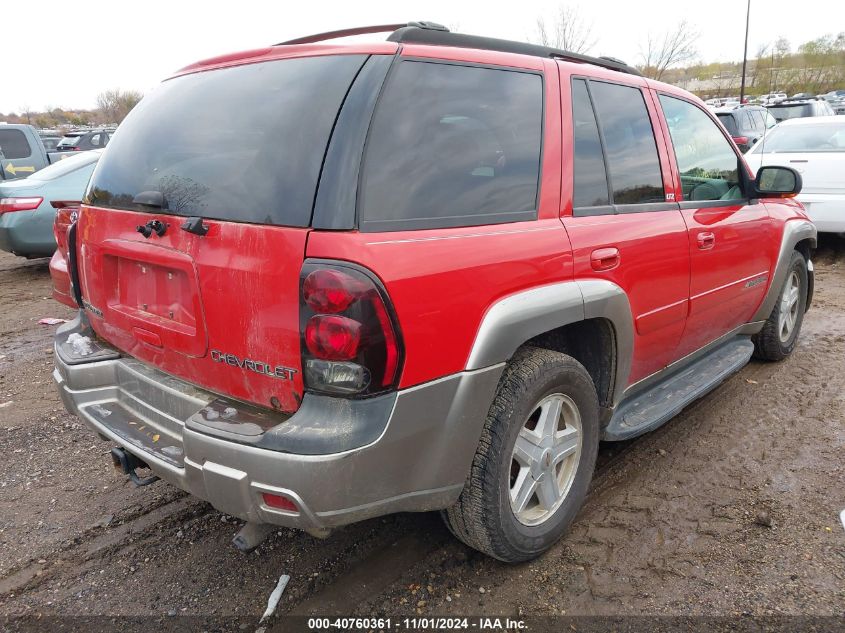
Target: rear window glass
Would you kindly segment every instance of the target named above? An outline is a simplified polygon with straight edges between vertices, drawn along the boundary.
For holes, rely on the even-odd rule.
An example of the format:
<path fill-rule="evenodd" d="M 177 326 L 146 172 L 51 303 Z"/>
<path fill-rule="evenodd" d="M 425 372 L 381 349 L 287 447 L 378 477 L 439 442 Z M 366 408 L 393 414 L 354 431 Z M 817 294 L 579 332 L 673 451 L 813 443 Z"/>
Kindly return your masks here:
<path fill-rule="evenodd" d="M 15 129 L 0 129 L 0 149 L 6 159 L 19 159 L 28 158 L 31 154 L 31 150 L 26 137 L 22 131 Z"/>
<path fill-rule="evenodd" d="M 76 145 L 81 137 L 81 134 L 76 136 L 66 136 L 61 139 L 58 144 L 59 147 L 72 146 Z"/>
<path fill-rule="evenodd" d="M 736 122 L 732 114 L 717 114 L 717 116 L 726 129 L 731 136 L 739 136 L 737 127 Z"/>
<path fill-rule="evenodd" d="M 109 149 L 96 168 L 86 195 L 88 203 L 100 206 L 143 211 L 159 211 L 132 202 L 141 192 L 159 192 L 164 200 L 162 212 L 242 222 L 295 226 L 309 225 L 320 168 L 332 127 L 344 96 L 366 56 L 346 55 L 302 58 L 258 63 L 182 76 L 164 82 L 136 106 L 109 142 Z"/>
<path fill-rule="evenodd" d="M 837 122 L 819 125 L 807 124 L 790 126 L 786 125 L 774 129 L 765 139 L 765 144 L 759 144 L 755 146 L 754 153 L 827 152 L 845 152 L 845 121 Z"/>
<path fill-rule="evenodd" d="M 478 225 L 526 220 L 535 218 L 541 151 L 543 96 L 542 78 L 535 73 L 427 62 L 403 61 L 395 70 L 376 109 L 366 151 L 359 202 L 361 230 L 372 231 Z"/>
<path fill-rule="evenodd" d="M 813 115 L 813 112 L 811 104 L 797 104 L 799 105 L 777 106 L 773 106 L 769 108 L 769 111 L 777 121 L 782 121 L 787 119 L 804 117 Z"/>

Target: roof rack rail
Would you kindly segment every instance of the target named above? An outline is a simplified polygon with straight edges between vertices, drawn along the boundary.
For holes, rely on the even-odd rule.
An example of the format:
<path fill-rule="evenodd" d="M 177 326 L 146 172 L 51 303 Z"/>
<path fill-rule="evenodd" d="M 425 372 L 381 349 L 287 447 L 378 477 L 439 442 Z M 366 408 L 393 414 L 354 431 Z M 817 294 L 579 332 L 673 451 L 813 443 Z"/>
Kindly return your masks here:
<path fill-rule="evenodd" d="M 639 70 L 616 58 L 604 56 L 594 57 L 536 44 L 450 32 L 448 28 L 438 23 L 427 21 L 416 21 L 402 24 L 376 25 L 331 31 L 280 42 L 275 46 L 314 43 L 331 39 L 356 35 L 385 32 L 391 32 L 388 41 L 399 43 L 412 43 L 448 46 L 505 52 L 590 64 L 633 75 L 642 76 Z"/>
<path fill-rule="evenodd" d="M 594 57 L 536 44 L 450 32 L 444 29 L 440 30 L 422 28 L 412 23 L 394 31 L 387 39 L 399 43 L 410 43 L 438 45 L 506 52 L 590 64 L 633 75 L 642 76 L 640 71 L 613 57 Z"/>
<path fill-rule="evenodd" d="M 368 26 L 337 30 L 297 38 L 274 44 L 274 46 L 302 44 L 308 44 L 343 37 L 373 33 L 388 32 L 393 32 L 406 27 L 412 27 L 420 29 L 444 31 L 448 33 L 448 29 L 444 26 L 433 22 L 420 21 L 406 23 Z"/>

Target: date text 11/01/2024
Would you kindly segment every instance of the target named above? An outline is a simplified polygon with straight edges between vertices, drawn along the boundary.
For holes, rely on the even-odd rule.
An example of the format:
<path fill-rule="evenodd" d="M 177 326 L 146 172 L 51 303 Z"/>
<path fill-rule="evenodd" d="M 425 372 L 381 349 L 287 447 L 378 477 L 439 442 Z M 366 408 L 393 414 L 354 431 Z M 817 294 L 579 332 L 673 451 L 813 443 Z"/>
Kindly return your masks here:
<path fill-rule="evenodd" d="M 416 617 L 399 619 L 389 618 L 309 618 L 308 623 L 309 631 L 328 630 L 391 630 L 407 630 L 428 631 L 451 630 L 483 630 L 518 631 L 527 629 L 524 620 L 507 618 L 491 617 L 468 618 L 464 617 L 453 618 L 447 617 Z"/>

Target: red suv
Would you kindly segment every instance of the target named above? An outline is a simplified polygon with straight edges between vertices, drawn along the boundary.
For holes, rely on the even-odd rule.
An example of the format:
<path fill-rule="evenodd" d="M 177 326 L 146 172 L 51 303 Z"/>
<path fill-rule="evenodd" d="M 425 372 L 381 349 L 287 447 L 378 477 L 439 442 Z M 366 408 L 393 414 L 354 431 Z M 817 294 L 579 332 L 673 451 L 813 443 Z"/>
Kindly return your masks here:
<path fill-rule="evenodd" d="M 775 361 L 791 354 L 813 290 L 811 255 L 817 232 L 794 197 L 801 177 L 790 168 L 765 166 L 754 179 L 728 134 L 696 96 L 647 78 L 615 59 L 586 57 L 539 46 L 452 33 L 429 22 L 396 27 L 385 43 L 340 45 L 316 36 L 193 64 L 166 81 L 136 107 L 111 140 L 66 237 L 71 292 L 80 316 L 57 333 L 55 378 L 66 407 L 114 444 L 113 458 L 140 484 L 139 466 L 247 521 L 241 545 L 254 545 L 269 524 L 297 527 L 315 533 L 385 513 L 440 510 L 453 533 L 465 543 L 503 561 L 530 560 L 552 545 L 573 519 L 587 492 L 600 440 L 624 440 L 656 428 L 756 356 Z"/>

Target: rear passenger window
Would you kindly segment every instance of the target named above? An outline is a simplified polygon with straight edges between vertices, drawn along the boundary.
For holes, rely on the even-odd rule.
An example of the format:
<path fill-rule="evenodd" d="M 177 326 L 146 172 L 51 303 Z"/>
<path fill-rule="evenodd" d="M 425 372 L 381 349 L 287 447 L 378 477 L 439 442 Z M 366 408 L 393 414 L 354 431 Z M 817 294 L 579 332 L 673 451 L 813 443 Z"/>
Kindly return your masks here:
<path fill-rule="evenodd" d="M 677 98 L 660 95 L 660 101 L 668 124 L 683 188 L 683 199 L 689 201 L 733 200 L 743 197 L 738 178 L 738 158 L 728 141 L 708 115 L 692 104 Z"/>
<path fill-rule="evenodd" d="M 541 76 L 535 73 L 431 62 L 403 61 L 394 70 L 376 110 L 367 144 L 359 197 L 360 229 L 374 231 L 463 226 L 520 221 L 536 218 L 542 135 L 543 89 Z"/>
<path fill-rule="evenodd" d="M 573 208 L 605 206 L 609 204 L 608 186 L 602 148 L 594 112 L 591 103 L 585 80 L 577 79 L 572 82 L 573 120 L 573 169 L 574 173 Z"/>
<path fill-rule="evenodd" d="M 6 159 L 21 159 L 30 157 L 31 151 L 29 144 L 26 137 L 22 131 L 15 129 L 0 129 L 0 149 Z"/>
<path fill-rule="evenodd" d="M 665 202 L 665 195 L 655 138 L 642 92 L 636 88 L 591 80 L 590 88 L 603 135 L 612 191 L 612 203 L 616 205 Z"/>

